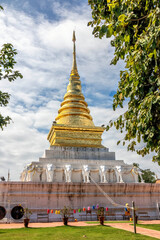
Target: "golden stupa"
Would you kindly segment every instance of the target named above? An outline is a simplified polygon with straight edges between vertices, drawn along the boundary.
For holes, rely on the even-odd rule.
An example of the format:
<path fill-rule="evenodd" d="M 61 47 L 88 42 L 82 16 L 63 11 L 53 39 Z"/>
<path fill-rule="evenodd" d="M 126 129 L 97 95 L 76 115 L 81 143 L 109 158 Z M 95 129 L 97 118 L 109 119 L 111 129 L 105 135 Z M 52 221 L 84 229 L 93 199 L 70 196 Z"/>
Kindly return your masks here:
<path fill-rule="evenodd" d="M 73 31 L 73 63 L 69 81 L 67 88 L 67 92 L 64 97 L 64 99 L 58 112 L 58 115 L 53 123 L 53 124 L 48 135 L 48 139 L 50 143 L 50 145 L 59 146 L 82 147 L 89 147 L 102 148 L 103 146 L 101 143 L 102 139 L 101 136 L 104 130 L 104 127 L 96 127 L 93 122 L 92 118 L 90 114 L 90 111 L 87 106 L 88 106 L 85 100 L 84 96 L 81 91 L 81 84 L 80 77 L 78 73 L 76 61 L 76 50 L 75 43 L 76 39 L 75 35 L 75 31 Z"/>

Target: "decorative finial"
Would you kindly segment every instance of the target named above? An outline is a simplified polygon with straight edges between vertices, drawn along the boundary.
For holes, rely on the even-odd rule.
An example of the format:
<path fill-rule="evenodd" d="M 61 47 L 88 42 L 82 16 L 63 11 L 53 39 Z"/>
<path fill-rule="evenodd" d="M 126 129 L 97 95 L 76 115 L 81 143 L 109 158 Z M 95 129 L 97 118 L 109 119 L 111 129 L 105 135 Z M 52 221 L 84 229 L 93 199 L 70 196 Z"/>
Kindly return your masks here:
<path fill-rule="evenodd" d="M 72 37 L 73 45 L 73 63 L 71 73 L 71 75 L 75 75 L 80 76 L 78 74 L 76 60 L 76 51 L 75 40 L 76 42 L 75 30 L 73 30 L 73 39 Z"/>
<path fill-rule="evenodd" d="M 73 32 L 73 36 L 72 41 L 75 42 L 76 40 L 75 33 L 75 29 Z"/>

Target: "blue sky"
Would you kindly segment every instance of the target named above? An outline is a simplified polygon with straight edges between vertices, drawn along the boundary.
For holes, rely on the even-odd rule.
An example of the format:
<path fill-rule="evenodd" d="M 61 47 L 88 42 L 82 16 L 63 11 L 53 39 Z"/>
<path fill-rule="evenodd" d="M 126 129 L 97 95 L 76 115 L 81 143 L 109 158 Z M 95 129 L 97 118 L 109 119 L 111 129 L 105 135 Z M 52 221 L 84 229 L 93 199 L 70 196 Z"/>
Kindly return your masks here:
<path fill-rule="evenodd" d="M 95 125 L 107 124 L 111 118 L 115 118 L 127 108 L 127 102 L 123 109 L 118 109 L 115 113 L 112 109 L 113 96 L 117 88 L 119 77 L 119 71 L 125 67 L 122 62 L 115 66 L 111 66 L 110 62 L 113 57 L 114 49 L 110 47 L 110 39 L 95 39 L 92 34 L 92 29 L 87 26 L 87 22 L 91 20 L 91 11 L 87 1 L 71 1 L 31 0 L 27 1 L 11 0 L 0 1 L 5 10 L 0 13 L 0 25 L 1 31 L 0 46 L 4 43 L 11 42 L 18 51 L 16 68 L 21 71 L 24 76 L 22 80 L 18 79 L 12 84 L 4 80 L 0 82 L 0 87 L 2 90 L 10 93 L 11 97 L 9 105 L 0 111 L 5 115 L 10 115 L 13 121 L 0 135 L 0 175 L 7 177 L 8 168 L 11 171 L 11 180 L 18 180 L 24 166 L 32 161 L 38 161 L 38 158 L 42 156 L 45 149 L 49 148 L 47 137 L 52 122 L 56 117 L 61 102 L 66 91 L 72 64 L 72 33 L 75 28 L 77 40 L 76 42 L 78 70 L 82 81 L 82 90 L 90 109 Z M 123 160 L 127 163 L 139 162 L 142 168 L 150 168 L 160 176 L 160 171 L 156 164 L 151 162 L 151 156 L 147 156 L 143 159 L 135 153 L 127 152 L 126 147 L 116 145 L 118 139 L 123 139 L 124 136 L 112 128 L 110 131 L 103 134 L 103 144 L 111 150 L 109 151 L 115 151 L 117 160 Z"/>

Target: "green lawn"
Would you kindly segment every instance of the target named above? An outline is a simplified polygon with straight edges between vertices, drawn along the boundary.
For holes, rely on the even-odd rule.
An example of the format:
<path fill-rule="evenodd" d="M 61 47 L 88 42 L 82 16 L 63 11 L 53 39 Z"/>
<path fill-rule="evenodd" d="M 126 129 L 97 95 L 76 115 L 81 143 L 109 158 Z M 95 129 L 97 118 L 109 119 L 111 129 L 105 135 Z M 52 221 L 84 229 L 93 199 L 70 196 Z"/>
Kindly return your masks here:
<path fill-rule="evenodd" d="M 26 228 L 18 229 L 0 229 L 0 240 L 77 240 L 81 239 L 94 240 L 101 240 L 99 239 L 106 240 L 154 240 L 157 238 L 148 237 L 143 235 L 137 234 L 132 233 L 127 231 L 121 230 L 106 226 L 93 226 L 81 227 L 65 226 L 61 226 L 63 227 L 45 228 Z"/>
<path fill-rule="evenodd" d="M 160 225 L 158 224 L 137 224 L 137 226 L 141 227 L 155 230 L 160 231 Z"/>
<path fill-rule="evenodd" d="M 134 222 L 130 221 L 104 221 L 104 223 L 128 223 L 132 224 Z M 85 223 L 90 224 L 100 224 L 100 222 L 98 221 L 88 221 Z"/>

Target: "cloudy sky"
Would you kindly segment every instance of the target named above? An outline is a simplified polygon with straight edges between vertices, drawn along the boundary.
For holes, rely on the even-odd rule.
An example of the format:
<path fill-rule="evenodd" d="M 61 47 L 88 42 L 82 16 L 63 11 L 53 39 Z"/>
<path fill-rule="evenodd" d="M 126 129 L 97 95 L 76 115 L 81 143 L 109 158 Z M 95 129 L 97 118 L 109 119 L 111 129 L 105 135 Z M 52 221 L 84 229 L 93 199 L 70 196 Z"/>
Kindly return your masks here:
<path fill-rule="evenodd" d="M 110 62 L 113 56 L 114 51 L 110 46 L 110 39 L 95 39 L 92 34 L 92 29 L 87 26 L 87 22 L 91 20 L 91 11 L 86 0 L 77 1 L 49 0 L 2 0 L 1 3 L 4 8 L 4 12 L 0 12 L 0 47 L 5 43 L 12 43 L 18 52 L 16 59 L 17 63 L 16 67 L 23 75 L 23 79 L 18 79 L 14 82 L 10 83 L 5 80 L 0 82 L 0 89 L 11 94 L 10 102 L 8 106 L 0 109 L 3 114 L 11 116 L 13 121 L 4 130 L 0 132 L 0 176 L 7 178 L 8 169 L 10 170 L 11 180 L 19 180 L 19 177 L 25 165 L 33 161 L 37 161 L 43 154 L 45 149 L 49 148 L 49 143 L 47 140 L 47 136 L 52 123 L 56 116 L 61 102 L 66 91 L 72 64 L 72 33 L 75 28 L 77 41 L 76 40 L 78 70 L 81 78 L 82 86 L 82 90 L 90 109 L 95 125 L 107 124 L 110 119 L 114 119 L 123 110 L 119 109 L 115 112 L 112 109 L 113 96 L 117 88 L 119 77 L 119 71 L 125 67 L 122 62 L 115 66 L 111 66 Z M 143 169 L 148 168 L 156 172 L 160 178 L 160 169 L 156 163 L 152 163 L 151 159 L 151 155 L 143 158 L 139 156 L 134 152 L 127 152 L 126 147 L 116 144 L 118 139 L 123 139 L 124 136 L 112 128 L 110 131 L 103 134 L 103 145 L 116 152 L 116 160 L 123 160 L 128 163 L 138 162 Z"/>

